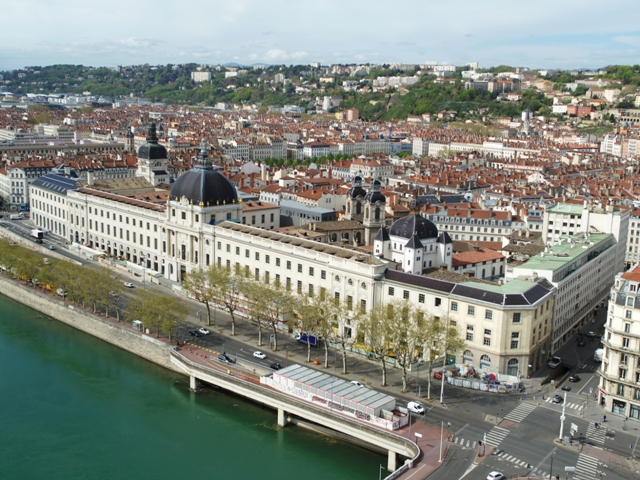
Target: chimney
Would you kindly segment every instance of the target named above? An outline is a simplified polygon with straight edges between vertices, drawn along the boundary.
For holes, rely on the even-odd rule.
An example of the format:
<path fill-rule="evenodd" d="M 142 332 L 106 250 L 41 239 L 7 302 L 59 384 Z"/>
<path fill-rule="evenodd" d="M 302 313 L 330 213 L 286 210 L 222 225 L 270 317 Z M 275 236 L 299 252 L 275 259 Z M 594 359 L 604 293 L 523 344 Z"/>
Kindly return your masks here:
<path fill-rule="evenodd" d="M 87 186 L 94 186 L 94 183 L 95 175 L 93 170 L 89 170 L 87 173 Z"/>

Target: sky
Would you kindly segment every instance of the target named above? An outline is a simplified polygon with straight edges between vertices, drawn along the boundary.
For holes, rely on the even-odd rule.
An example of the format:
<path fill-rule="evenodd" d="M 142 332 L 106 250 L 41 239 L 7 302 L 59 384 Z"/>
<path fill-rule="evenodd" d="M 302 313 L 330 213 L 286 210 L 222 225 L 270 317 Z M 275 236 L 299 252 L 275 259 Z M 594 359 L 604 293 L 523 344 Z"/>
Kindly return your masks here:
<path fill-rule="evenodd" d="M 20 0 L 4 3 L 0 11 L 0 70 L 59 64 L 80 64 L 94 66 L 183 63 L 218 64 L 233 62 L 244 64 L 375 63 L 420 63 L 431 61 L 461 65 L 477 61 L 483 67 L 507 65 L 546 69 L 594 68 L 614 64 L 640 64 L 640 2 L 629 0 L 541 0 L 527 2 L 451 0 L 210 0 Z"/>

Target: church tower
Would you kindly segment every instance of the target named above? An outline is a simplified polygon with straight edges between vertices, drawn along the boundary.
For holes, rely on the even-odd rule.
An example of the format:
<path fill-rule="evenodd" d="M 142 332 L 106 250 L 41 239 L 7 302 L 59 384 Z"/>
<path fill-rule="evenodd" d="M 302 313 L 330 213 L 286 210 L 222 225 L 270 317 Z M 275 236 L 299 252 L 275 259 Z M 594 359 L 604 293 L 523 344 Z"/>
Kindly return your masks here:
<path fill-rule="evenodd" d="M 381 192 L 381 182 L 377 179 L 372 182 L 371 190 L 364 198 L 365 202 L 363 221 L 363 225 L 365 229 L 364 236 L 366 245 L 372 245 L 373 243 L 374 237 L 380 229 L 385 223 L 385 214 L 386 198 Z"/>
<path fill-rule="evenodd" d="M 168 156 L 165 147 L 159 144 L 156 131 L 156 125 L 152 121 L 149 125 L 146 143 L 139 148 L 138 153 L 138 159 L 137 176 L 146 178 L 152 185 L 156 186 L 162 183 L 170 183 L 170 177 L 168 171 Z"/>

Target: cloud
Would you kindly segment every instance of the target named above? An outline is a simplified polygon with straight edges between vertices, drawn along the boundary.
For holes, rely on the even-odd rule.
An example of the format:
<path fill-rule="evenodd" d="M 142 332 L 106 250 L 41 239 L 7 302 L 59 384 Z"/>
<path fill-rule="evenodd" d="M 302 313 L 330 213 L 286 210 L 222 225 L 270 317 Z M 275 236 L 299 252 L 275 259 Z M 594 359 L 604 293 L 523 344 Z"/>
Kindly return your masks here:
<path fill-rule="evenodd" d="M 289 53 L 280 49 L 272 49 L 268 50 L 264 56 L 265 60 L 272 62 L 276 62 L 294 60 L 301 60 L 309 56 L 308 52 L 302 51 L 293 52 Z"/>
<path fill-rule="evenodd" d="M 410 41 L 403 41 L 396 43 L 396 45 L 401 46 L 416 46 L 417 44 L 416 42 Z"/>
<path fill-rule="evenodd" d="M 638 35 L 624 35 L 620 36 L 616 36 L 612 38 L 617 42 L 637 47 L 640 47 L 640 36 Z"/>
<path fill-rule="evenodd" d="M 121 45 L 132 48 L 148 48 L 157 46 L 165 42 L 161 40 L 150 38 L 141 38 L 131 37 L 126 39 L 122 39 L 118 41 Z"/>

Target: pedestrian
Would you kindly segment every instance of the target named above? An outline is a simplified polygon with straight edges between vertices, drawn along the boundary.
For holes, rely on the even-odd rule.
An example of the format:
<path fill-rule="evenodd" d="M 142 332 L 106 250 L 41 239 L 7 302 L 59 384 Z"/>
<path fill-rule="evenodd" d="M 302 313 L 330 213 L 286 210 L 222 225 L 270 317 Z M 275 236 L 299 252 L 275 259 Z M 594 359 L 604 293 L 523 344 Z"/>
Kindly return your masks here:
<path fill-rule="evenodd" d="M 606 422 L 606 418 L 607 418 L 605 414 L 603 417 L 603 422 Z"/>
<path fill-rule="evenodd" d="M 231 375 L 231 372 L 229 368 L 227 371 L 228 376 L 229 375 Z"/>

